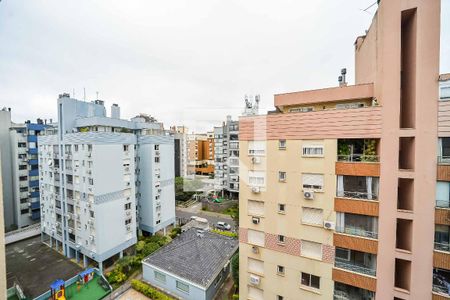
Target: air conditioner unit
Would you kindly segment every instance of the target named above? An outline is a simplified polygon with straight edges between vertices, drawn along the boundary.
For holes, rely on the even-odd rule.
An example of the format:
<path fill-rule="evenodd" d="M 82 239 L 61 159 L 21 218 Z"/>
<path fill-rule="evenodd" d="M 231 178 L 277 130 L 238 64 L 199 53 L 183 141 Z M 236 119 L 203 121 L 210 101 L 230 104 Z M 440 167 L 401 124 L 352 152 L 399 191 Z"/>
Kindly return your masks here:
<path fill-rule="evenodd" d="M 129 225 L 127 225 L 126 228 L 127 231 L 131 231 L 131 226 Z"/>
<path fill-rule="evenodd" d="M 252 253 L 257 254 L 259 253 L 259 248 L 256 246 L 252 246 Z"/>
<path fill-rule="evenodd" d="M 312 191 L 303 191 L 303 194 L 304 198 L 310 200 L 314 199 L 314 192 Z"/>
<path fill-rule="evenodd" d="M 323 226 L 326 229 L 330 230 L 334 230 L 335 228 L 335 223 L 330 221 L 324 221 Z"/>
<path fill-rule="evenodd" d="M 131 215 L 131 211 L 127 211 L 126 214 L 128 216 L 130 216 Z"/>
<path fill-rule="evenodd" d="M 260 277 L 256 275 L 251 274 L 250 277 L 250 283 L 253 285 L 259 285 L 260 283 Z"/>
<path fill-rule="evenodd" d="M 252 188 L 252 192 L 255 193 L 260 193 L 260 187 L 255 186 L 253 187 Z"/>
<path fill-rule="evenodd" d="M 72 219 L 71 218 L 71 215 L 70 214 L 66 214 L 67 221 L 68 220 Z"/>
<path fill-rule="evenodd" d="M 91 241 L 94 241 L 95 237 L 92 235 L 90 235 L 89 238 Z"/>
<path fill-rule="evenodd" d="M 253 164 L 257 164 L 261 163 L 261 158 L 259 157 L 252 157 L 252 162 Z"/>
<path fill-rule="evenodd" d="M 259 224 L 260 222 L 260 218 L 258 217 L 252 217 L 252 223 L 255 224 Z"/>
<path fill-rule="evenodd" d="M 68 231 L 69 233 L 73 233 L 73 229 L 71 228 L 69 228 Z"/>

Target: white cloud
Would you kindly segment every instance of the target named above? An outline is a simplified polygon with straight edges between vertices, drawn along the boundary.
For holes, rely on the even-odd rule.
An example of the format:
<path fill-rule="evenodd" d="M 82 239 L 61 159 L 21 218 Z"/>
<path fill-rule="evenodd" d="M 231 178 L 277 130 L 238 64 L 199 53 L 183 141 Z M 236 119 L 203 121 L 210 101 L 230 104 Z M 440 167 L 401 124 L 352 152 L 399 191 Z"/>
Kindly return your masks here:
<path fill-rule="evenodd" d="M 86 88 L 88 99 L 94 99 L 97 91 L 106 104 L 119 103 L 124 117 L 131 117 L 140 112 L 149 113 L 167 125 L 184 123 L 194 130 L 207 130 L 221 123 L 229 113 L 236 117 L 242 111 L 244 94 L 261 94 L 263 110 L 272 109 L 274 93 L 336 85 L 340 68 L 347 67 L 352 81 L 354 59 L 353 44 L 355 37 L 364 33 L 372 19 L 373 9 L 368 13 L 360 11 L 372 4 L 375 0 L 315 1 L 285 0 L 276 1 L 253 0 L 102 1 L 51 1 L 3 0 L 0 4 L 0 105 L 12 107 L 14 120 L 56 117 L 56 98 L 59 93 L 76 91 L 76 97 L 81 99 Z"/>

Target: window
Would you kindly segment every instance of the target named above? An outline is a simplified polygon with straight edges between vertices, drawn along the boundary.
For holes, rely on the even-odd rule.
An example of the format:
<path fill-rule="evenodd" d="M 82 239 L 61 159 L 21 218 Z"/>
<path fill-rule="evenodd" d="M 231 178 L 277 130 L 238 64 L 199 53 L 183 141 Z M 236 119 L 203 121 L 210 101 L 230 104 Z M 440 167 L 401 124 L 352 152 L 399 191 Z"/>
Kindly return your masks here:
<path fill-rule="evenodd" d="M 312 107 L 300 107 L 296 108 L 293 108 L 289 109 L 289 112 L 309 112 L 314 111 L 314 108 Z"/>
<path fill-rule="evenodd" d="M 261 246 L 262 248 L 265 244 L 265 233 L 261 231 L 251 230 L 249 228 L 248 233 L 248 243 L 254 245 Z"/>
<path fill-rule="evenodd" d="M 280 295 L 277 295 L 277 300 L 284 300 L 284 297 Z"/>
<path fill-rule="evenodd" d="M 248 214 L 252 216 L 263 216 L 264 214 L 264 202 L 262 201 L 248 200 Z"/>
<path fill-rule="evenodd" d="M 123 145 L 123 151 L 125 152 L 129 151 L 129 145 Z"/>
<path fill-rule="evenodd" d="M 87 148 L 90 153 L 92 150 L 92 145 L 87 145 Z"/>
<path fill-rule="evenodd" d="M 345 249 L 336 247 L 335 252 L 335 257 L 339 259 L 340 260 L 350 261 L 350 251 L 349 249 Z"/>
<path fill-rule="evenodd" d="M 285 204 L 278 204 L 278 212 L 281 213 L 285 213 Z"/>
<path fill-rule="evenodd" d="M 322 244 L 314 242 L 303 240 L 301 240 L 301 255 L 306 257 L 315 259 L 322 260 Z"/>
<path fill-rule="evenodd" d="M 160 157 L 155 157 L 155 163 L 159 163 L 160 161 Z"/>
<path fill-rule="evenodd" d="M 277 268 L 277 274 L 279 275 L 283 275 L 285 274 L 285 270 L 284 266 L 278 265 Z"/>
<path fill-rule="evenodd" d="M 320 277 L 310 274 L 302 272 L 301 275 L 301 284 L 305 286 L 311 287 L 316 289 L 320 289 Z"/>
<path fill-rule="evenodd" d="M 450 100 L 450 86 L 441 86 L 440 91 L 440 99 L 441 101 L 446 100 Z"/>
<path fill-rule="evenodd" d="M 248 181 L 250 185 L 255 186 L 264 186 L 265 182 L 265 174 L 264 172 L 256 171 L 249 171 L 248 176 L 249 176 L 249 180 Z"/>
<path fill-rule="evenodd" d="M 125 206 L 125 210 L 127 210 L 131 209 L 131 203 L 126 203 Z"/>
<path fill-rule="evenodd" d="M 131 219 L 126 219 L 125 221 L 125 225 L 127 225 L 131 224 Z"/>
<path fill-rule="evenodd" d="M 278 243 L 283 244 L 285 243 L 285 236 L 283 235 L 278 235 Z"/>
<path fill-rule="evenodd" d="M 157 271 L 154 271 L 154 275 L 155 279 L 156 280 L 160 282 L 165 283 L 166 281 L 166 275 L 161 273 Z"/>
<path fill-rule="evenodd" d="M 265 155 L 265 147 L 266 149 L 265 141 L 249 141 L 248 146 L 248 155 Z"/>
<path fill-rule="evenodd" d="M 311 190 L 319 190 L 319 191 L 323 189 L 323 175 L 321 174 L 317 174 L 303 173 L 302 176 L 303 185 L 303 189 Z"/>
<path fill-rule="evenodd" d="M 177 280 L 176 283 L 176 287 L 177 289 L 186 293 L 189 293 L 189 285 L 184 283 Z"/>
<path fill-rule="evenodd" d="M 248 271 L 252 273 L 260 274 L 264 274 L 264 262 L 259 260 L 254 259 L 249 257 L 248 260 Z"/>
<path fill-rule="evenodd" d="M 77 152 L 78 152 L 79 145 L 78 147 L 78 145 L 74 145 L 74 151 Z"/>
<path fill-rule="evenodd" d="M 307 157 L 323 157 L 324 155 L 324 149 L 322 145 L 306 145 L 302 147 L 302 156 Z"/>
<path fill-rule="evenodd" d="M 94 211 L 90 210 L 90 217 L 93 218 L 94 218 Z"/>
<path fill-rule="evenodd" d="M 280 150 L 285 150 L 286 148 L 286 141 L 285 139 L 281 139 L 280 141 L 279 139 L 278 146 Z"/>
<path fill-rule="evenodd" d="M 353 103 L 346 103 L 336 104 L 336 109 L 350 109 L 361 108 L 365 106 L 364 103 L 359 102 L 355 102 Z"/>
<path fill-rule="evenodd" d="M 282 171 L 279 171 L 278 177 L 279 181 L 284 182 L 286 181 L 286 176 L 287 178 L 286 172 Z"/>
<path fill-rule="evenodd" d="M 304 207 L 303 206 L 302 223 L 321 226 L 323 225 L 323 210 L 321 209 Z"/>
<path fill-rule="evenodd" d="M 156 144 L 158 145 L 154 145 L 154 150 L 157 150 L 155 151 L 159 150 L 159 146 L 161 145 Z"/>
<path fill-rule="evenodd" d="M 28 209 L 22 209 L 21 212 L 22 216 L 24 214 L 27 214 L 29 212 Z"/>

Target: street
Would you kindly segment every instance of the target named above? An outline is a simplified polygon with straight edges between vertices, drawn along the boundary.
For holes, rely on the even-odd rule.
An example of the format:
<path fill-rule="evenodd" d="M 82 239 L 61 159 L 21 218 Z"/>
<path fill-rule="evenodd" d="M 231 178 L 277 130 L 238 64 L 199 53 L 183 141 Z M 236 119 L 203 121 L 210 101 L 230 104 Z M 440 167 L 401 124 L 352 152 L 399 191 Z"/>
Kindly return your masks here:
<path fill-rule="evenodd" d="M 197 203 L 192 206 L 188 208 L 176 208 L 176 215 L 177 219 L 181 219 L 184 223 L 185 222 L 189 221 L 191 216 L 196 216 L 204 218 L 208 220 L 211 227 L 220 221 L 225 222 L 231 225 L 233 231 L 235 231 L 235 225 L 233 220 L 230 216 L 211 212 L 207 212 L 201 211 L 201 203 Z"/>

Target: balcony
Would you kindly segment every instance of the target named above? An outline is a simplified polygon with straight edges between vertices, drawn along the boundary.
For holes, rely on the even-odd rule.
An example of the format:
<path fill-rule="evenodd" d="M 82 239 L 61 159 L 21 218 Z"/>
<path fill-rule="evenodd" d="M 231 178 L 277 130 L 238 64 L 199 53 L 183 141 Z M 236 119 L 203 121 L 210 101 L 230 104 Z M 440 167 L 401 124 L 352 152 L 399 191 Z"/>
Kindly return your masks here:
<path fill-rule="evenodd" d="M 342 248 L 336 248 L 335 267 L 357 273 L 370 276 L 376 276 L 376 255 L 368 253 Z"/>
<path fill-rule="evenodd" d="M 433 292 L 450 297 L 450 271 L 436 268 L 434 268 L 433 271 Z"/>
<path fill-rule="evenodd" d="M 334 293 L 334 295 L 333 300 L 345 300 L 356 299 L 375 300 L 375 293 L 371 291 L 342 283 L 339 282 L 335 282 Z"/>
<path fill-rule="evenodd" d="M 378 200 L 379 181 L 379 177 L 361 176 L 357 176 L 337 175 L 337 197 L 366 200 L 371 200 L 375 201 Z"/>
<path fill-rule="evenodd" d="M 374 239 L 378 239 L 378 218 L 374 217 L 367 216 L 348 213 L 339 213 L 338 211 L 336 219 L 337 219 L 336 232 L 357 236 Z"/>

